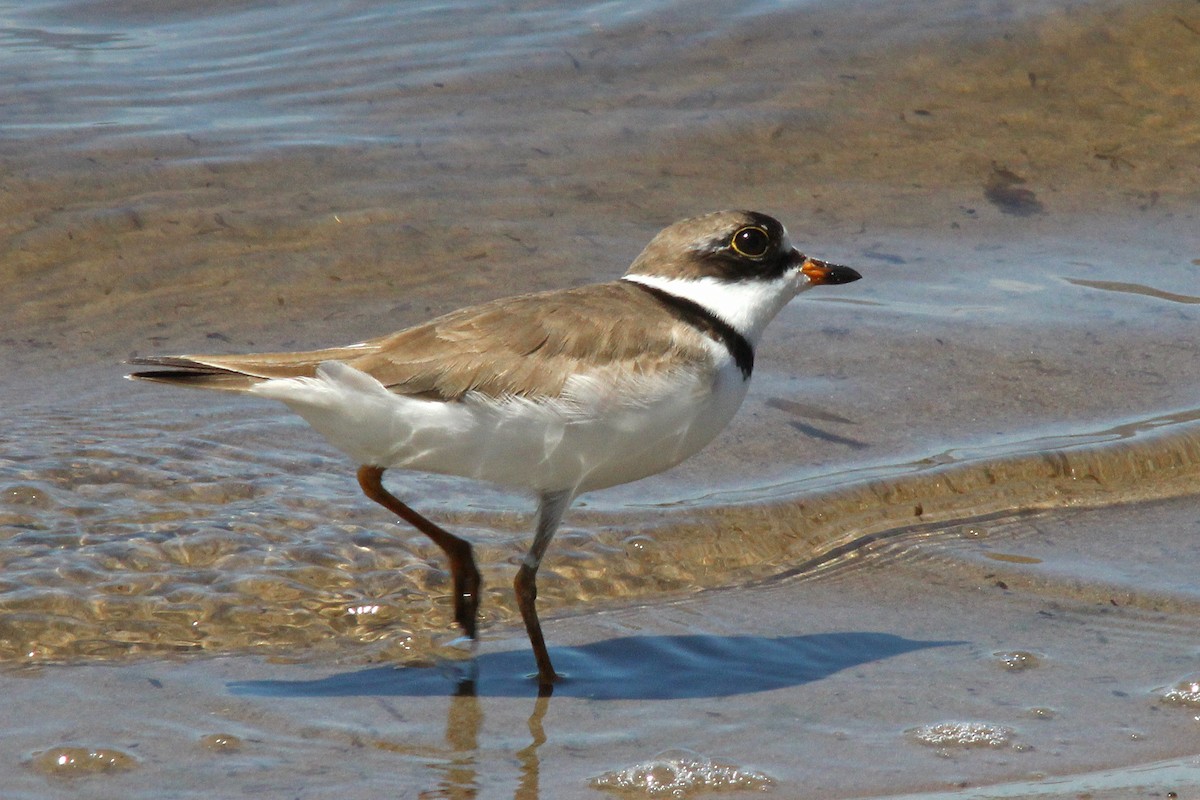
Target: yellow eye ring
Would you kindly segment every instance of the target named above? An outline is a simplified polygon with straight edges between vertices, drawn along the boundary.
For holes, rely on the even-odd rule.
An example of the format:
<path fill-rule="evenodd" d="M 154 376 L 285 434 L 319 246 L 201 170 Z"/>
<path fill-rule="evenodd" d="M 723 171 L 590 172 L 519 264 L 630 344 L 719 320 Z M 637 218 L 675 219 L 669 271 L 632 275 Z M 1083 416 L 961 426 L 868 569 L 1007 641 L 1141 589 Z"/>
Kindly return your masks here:
<path fill-rule="evenodd" d="M 767 252 L 770 246 L 770 237 L 766 230 L 757 226 L 747 226 L 738 230 L 731 238 L 729 246 L 733 251 L 742 256 L 755 259 L 763 257 Z"/>

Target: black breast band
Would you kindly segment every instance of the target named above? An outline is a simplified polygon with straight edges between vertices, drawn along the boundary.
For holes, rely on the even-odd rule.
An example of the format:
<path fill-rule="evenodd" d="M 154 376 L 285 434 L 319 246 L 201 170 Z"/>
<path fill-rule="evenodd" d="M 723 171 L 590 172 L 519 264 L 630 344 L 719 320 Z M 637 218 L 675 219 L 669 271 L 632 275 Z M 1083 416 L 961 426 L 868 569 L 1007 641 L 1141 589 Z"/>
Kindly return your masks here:
<path fill-rule="evenodd" d="M 632 280 L 626 282 L 646 292 L 657 300 L 677 318 L 696 328 L 710 337 L 723 343 L 733 358 L 744 379 L 750 379 L 754 363 L 754 352 L 752 346 L 744 336 L 729 324 L 696 302 L 672 294 L 662 289 Z"/>

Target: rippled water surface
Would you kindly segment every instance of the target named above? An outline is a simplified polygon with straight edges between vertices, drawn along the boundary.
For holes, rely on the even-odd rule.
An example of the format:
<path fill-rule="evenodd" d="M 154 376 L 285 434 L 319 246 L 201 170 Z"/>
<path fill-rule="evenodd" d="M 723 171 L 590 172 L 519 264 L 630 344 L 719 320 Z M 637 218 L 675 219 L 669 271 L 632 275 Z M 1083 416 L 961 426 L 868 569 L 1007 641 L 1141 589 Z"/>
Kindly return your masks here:
<path fill-rule="evenodd" d="M 1195 366 L 1200 262 L 1200 19 L 1195 2 L 609 3 L 580 4 L 152 3 L 116 1 L 0 4 L 0 76 L 6 85 L 0 183 L 0 363 L 0 670 L 15 718 L 0 769 L 17 796 L 40 797 L 81 780 L 130 797 L 171 781 L 179 793 L 372 796 L 428 790 L 442 796 L 655 796 L 655 779 L 678 788 L 855 796 L 1040 779 L 1194 755 L 1189 685 L 1197 672 L 1194 501 L 1200 462 L 1200 373 Z M 863 281 L 805 294 L 774 323 L 758 353 L 754 384 L 738 420 L 703 454 L 663 476 L 580 498 L 552 546 L 539 580 L 548 638 L 571 679 L 531 708 L 530 660 L 509 586 L 529 537 L 530 499 L 453 479 L 389 472 L 392 490 L 475 544 L 486 582 L 477 698 L 456 698 L 442 662 L 459 658 L 442 553 L 357 493 L 351 464 L 273 404 L 128 383 L 121 362 L 132 355 L 304 348 L 359 340 L 494 296 L 610 279 L 669 221 L 720 207 L 754 207 L 780 217 L 804 252 L 857 267 Z M 1072 787 L 1132 787 L 1124 773 Z M 1158 781 L 1200 781 L 1165 766 Z"/>

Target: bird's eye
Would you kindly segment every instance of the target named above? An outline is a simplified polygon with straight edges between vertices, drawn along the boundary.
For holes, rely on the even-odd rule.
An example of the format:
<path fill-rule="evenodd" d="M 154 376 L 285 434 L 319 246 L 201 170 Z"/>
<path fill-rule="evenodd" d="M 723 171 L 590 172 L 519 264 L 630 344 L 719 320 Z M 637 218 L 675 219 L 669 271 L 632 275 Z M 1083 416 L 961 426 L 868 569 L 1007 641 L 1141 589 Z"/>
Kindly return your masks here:
<path fill-rule="evenodd" d="M 737 254 L 750 258 L 760 258 L 765 255 L 770 245 L 770 239 L 768 233 L 760 227 L 747 226 L 740 229 L 735 233 L 730 241 L 730 246 Z"/>

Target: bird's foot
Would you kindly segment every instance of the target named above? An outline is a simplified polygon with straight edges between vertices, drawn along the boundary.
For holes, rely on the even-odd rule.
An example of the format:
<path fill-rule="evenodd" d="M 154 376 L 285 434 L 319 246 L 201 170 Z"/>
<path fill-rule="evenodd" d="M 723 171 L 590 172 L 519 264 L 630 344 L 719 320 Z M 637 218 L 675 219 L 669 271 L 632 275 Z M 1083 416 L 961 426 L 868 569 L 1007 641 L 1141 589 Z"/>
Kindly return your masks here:
<path fill-rule="evenodd" d="M 437 646 L 435 653 L 435 659 L 438 669 L 459 688 L 473 686 L 477 680 L 479 671 L 477 658 L 478 640 L 464 636 L 458 636 L 453 639 Z"/>

